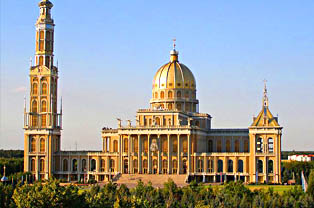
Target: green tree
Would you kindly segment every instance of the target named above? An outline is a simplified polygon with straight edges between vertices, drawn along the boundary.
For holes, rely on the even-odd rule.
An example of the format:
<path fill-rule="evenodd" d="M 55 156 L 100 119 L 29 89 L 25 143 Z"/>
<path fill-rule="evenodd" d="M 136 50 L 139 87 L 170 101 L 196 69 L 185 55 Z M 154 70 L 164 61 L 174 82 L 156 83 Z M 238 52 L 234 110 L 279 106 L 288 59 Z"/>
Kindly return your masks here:
<path fill-rule="evenodd" d="M 314 169 L 312 169 L 309 176 L 308 180 L 308 184 L 307 193 L 314 198 Z"/>

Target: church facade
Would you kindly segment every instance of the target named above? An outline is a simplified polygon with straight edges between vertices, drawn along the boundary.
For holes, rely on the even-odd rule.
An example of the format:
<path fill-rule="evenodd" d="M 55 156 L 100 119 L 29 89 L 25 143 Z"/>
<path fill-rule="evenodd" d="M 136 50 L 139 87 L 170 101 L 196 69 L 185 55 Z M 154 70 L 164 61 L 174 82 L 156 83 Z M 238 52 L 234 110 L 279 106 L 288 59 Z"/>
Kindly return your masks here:
<path fill-rule="evenodd" d="M 170 61 L 159 68 L 154 76 L 152 86 L 152 96 L 149 109 L 139 109 L 136 114 L 136 121 L 134 125 L 129 120 L 124 126 L 119 118 L 118 125 L 115 129 L 104 127 L 101 132 L 102 142 L 102 151 L 62 151 L 61 147 L 62 113 L 62 103 L 59 113 L 57 109 L 58 67 L 54 65 L 53 57 L 54 35 L 54 22 L 51 16 L 52 3 L 48 0 L 43 0 L 39 3 L 40 15 L 36 23 L 36 45 L 35 64 L 30 67 L 30 83 L 29 112 L 24 105 L 24 172 L 31 172 L 35 180 L 44 179 L 54 177 L 71 181 L 93 179 L 100 181 L 107 181 L 120 174 L 146 174 L 185 175 L 189 177 L 200 178 L 207 182 L 220 182 L 234 180 L 241 180 L 247 182 L 260 182 L 281 183 L 281 144 L 282 128 L 278 123 L 278 118 L 272 115 L 269 108 L 266 85 L 264 87 L 264 95 L 262 99 L 261 111 L 248 128 L 238 129 L 225 129 L 213 128 L 211 124 L 212 117 L 208 114 L 199 112 L 195 78 L 190 69 L 179 61 L 179 54 L 174 45 L 170 53 Z"/>

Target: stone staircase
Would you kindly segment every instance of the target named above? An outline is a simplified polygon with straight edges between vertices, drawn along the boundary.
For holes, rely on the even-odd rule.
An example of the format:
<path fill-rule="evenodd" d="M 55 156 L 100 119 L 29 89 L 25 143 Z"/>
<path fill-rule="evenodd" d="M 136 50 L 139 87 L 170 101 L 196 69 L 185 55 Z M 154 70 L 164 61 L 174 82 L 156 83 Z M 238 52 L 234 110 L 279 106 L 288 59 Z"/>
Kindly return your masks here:
<path fill-rule="evenodd" d="M 187 175 L 181 174 L 183 175 L 170 175 L 162 174 L 158 175 L 150 174 L 122 174 L 115 182 L 118 184 L 124 184 L 128 186 L 130 188 L 132 188 L 136 186 L 139 180 L 141 180 L 146 184 L 150 181 L 154 187 L 163 187 L 164 183 L 168 181 L 169 178 L 173 180 L 179 187 L 185 186 L 188 184 L 185 182 Z"/>

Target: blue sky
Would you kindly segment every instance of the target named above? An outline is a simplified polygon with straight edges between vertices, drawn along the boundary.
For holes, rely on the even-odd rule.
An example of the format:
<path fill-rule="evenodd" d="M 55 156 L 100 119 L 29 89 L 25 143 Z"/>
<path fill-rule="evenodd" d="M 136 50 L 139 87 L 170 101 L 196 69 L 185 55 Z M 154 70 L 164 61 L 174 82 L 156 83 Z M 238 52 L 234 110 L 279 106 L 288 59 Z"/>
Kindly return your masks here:
<path fill-rule="evenodd" d="M 271 112 L 275 115 L 279 114 L 279 122 L 284 127 L 282 143 L 282 150 L 314 150 L 314 4 L 313 0 L 293 1 L 286 0 L 268 1 L 241 1 L 235 0 L 193 1 L 105 1 L 101 0 L 85 1 L 55 0 L 52 14 L 55 21 L 55 58 L 59 64 L 59 96 L 63 96 L 63 121 L 62 148 L 74 150 L 76 141 L 79 149 L 101 149 L 101 127 L 106 126 L 117 127 L 116 117 L 134 120 L 137 109 L 149 107 L 152 78 L 159 67 L 168 61 L 173 38 L 177 38 L 177 48 L 180 53 L 179 60 L 191 69 L 197 81 L 197 95 L 200 102 L 200 111 L 208 113 L 213 117 L 213 128 L 235 127 L 246 128 L 251 124 L 253 115 L 257 115 L 261 108 L 262 100 L 263 80 L 267 78 Z M 1 63 L 0 148 L 23 148 L 23 97 L 29 95 L 29 83 L 28 76 L 29 58 L 34 56 L 35 44 L 35 22 L 39 14 L 38 1 L 2 0 L 0 4 Z"/>

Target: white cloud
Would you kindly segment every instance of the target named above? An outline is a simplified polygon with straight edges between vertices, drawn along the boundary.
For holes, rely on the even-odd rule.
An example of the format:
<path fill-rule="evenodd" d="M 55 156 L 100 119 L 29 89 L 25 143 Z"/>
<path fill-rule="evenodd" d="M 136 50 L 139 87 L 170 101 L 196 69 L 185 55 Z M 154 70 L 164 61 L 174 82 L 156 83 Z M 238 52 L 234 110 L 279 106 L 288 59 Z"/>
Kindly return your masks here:
<path fill-rule="evenodd" d="M 13 93 L 19 93 L 26 92 L 26 87 L 24 86 L 20 86 L 12 90 Z"/>

